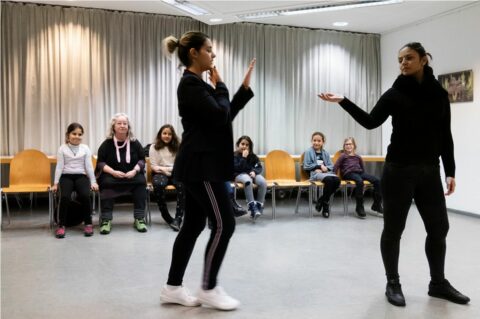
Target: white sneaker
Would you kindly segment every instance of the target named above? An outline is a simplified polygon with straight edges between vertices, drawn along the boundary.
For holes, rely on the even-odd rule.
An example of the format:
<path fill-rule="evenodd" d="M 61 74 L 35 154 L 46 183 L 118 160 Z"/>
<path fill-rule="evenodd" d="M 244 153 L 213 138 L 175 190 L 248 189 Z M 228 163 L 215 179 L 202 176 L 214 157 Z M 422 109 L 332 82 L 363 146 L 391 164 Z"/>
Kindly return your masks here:
<path fill-rule="evenodd" d="M 201 304 L 205 305 L 221 310 L 233 310 L 237 308 L 240 304 L 240 302 L 226 294 L 222 287 L 216 285 L 215 289 L 207 290 L 200 289 L 197 295 L 198 299 Z"/>
<path fill-rule="evenodd" d="M 160 296 L 160 301 L 163 303 L 171 303 L 178 304 L 189 307 L 193 307 L 200 306 L 200 302 L 196 297 L 192 296 L 187 288 L 183 286 L 177 286 L 163 285 Z"/>

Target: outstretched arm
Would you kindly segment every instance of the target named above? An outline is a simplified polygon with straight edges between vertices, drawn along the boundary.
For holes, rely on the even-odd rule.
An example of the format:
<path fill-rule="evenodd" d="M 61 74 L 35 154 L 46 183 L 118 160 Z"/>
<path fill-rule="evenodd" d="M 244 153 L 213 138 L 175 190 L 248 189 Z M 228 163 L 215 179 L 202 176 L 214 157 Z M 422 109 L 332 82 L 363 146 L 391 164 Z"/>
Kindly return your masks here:
<path fill-rule="evenodd" d="M 390 108 L 394 101 L 390 99 L 385 95 L 382 96 L 370 113 L 366 112 L 348 99 L 342 95 L 331 93 L 321 93 L 317 95 L 323 100 L 328 102 L 339 103 L 341 107 L 347 111 L 358 123 L 368 129 L 376 128 L 382 124 L 383 124 L 390 114 Z"/>

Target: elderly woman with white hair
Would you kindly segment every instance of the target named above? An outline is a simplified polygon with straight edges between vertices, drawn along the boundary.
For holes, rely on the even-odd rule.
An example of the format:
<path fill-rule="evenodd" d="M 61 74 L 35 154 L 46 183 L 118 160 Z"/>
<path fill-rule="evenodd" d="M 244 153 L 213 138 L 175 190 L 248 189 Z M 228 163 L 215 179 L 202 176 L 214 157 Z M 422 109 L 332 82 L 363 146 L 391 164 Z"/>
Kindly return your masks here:
<path fill-rule="evenodd" d="M 105 235 L 110 233 L 112 227 L 113 209 L 115 198 L 127 194 L 133 195 L 134 209 L 134 226 L 138 232 L 147 232 L 145 220 L 146 186 L 146 181 L 144 172 L 145 166 L 145 154 L 141 143 L 134 136 L 131 129 L 131 125 L 128 116 L 124 113 L 118 113 L 113 116 L 107 138 L 101 145 L 98 150 L 98 156 L 96 169 L 98 182 L 100 188 L 101 206 L 101 214 L 100 233 Z"/>

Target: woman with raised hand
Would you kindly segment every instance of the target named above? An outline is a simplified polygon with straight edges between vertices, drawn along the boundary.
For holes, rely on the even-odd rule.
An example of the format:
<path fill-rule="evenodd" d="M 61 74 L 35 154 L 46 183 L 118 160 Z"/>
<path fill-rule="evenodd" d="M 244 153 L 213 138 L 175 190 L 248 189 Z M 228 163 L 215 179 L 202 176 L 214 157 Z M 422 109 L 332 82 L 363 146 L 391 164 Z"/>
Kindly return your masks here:
<path fill-rule="evenodd" d="M 179 113 L 182 119 L 183 131 L 181 144 L 175 160 L 173 174 L 175 180 L 183 183 L 185 187 L 186 203 L 184 221 L 173 246 L 172 260 L 167 282 L 162 289 L 160 298 L 163 303 L 174 303 L 186 306 L 197 306 L 201 304 L 222 310 L 233 310 L 239 306 L 239 301 L 229 296 L 217 283 L 217 276 L 235 227 L 235 221 L 230 198 L 225 183 L 233 177 L 233 143 L 232 120 L 253 96 L 250 86 L 250 78 L 256 60 L 251 61 L 242 84 L 231 101 L 227 89 L 213 63 L 215 56 L 210 38 L 203 33 L 192 31 L 184 34 L 180 39 L 170 36 L 162 41 L 170 54 L 177 51 L 179 59 L 186 68 L 179 84 L 177 92 Z M 211 223 L 211 233 L 205 252 L 202 284 L 197 296 L 190 295 L 188 289 L 182 286 L 184 274 L 197 238 L 205 227 L 207 218 Z M 202 74 L 207 71 L 209 75 L 210 85 L 202 79 Z"/>

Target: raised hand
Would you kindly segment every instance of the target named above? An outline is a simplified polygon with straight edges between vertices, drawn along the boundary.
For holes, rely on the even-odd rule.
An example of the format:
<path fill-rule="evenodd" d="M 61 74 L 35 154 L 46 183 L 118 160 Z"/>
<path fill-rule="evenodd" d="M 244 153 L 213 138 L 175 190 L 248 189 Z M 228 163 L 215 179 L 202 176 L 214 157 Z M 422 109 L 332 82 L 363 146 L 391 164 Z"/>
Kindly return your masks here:
<path fill-rule="evenodd" d="M 337 94 L 331 93 L 322 93 L 318 94 L 318 97 L 325 101 L 337 103 L 343 101 L 344 97 L 345 96 Z"/>
<path fill-rule="evenodd" d="M 209 79 L 213 87 L 217 87 L 216 86 L 218 82 L 222 82 L 222 80 L 218 71 L 216 67 L 215 66 L 209 70 Z"/>
<path fill-rule="evenodd" d="M 243 81 L 242 84 L 245 87 L 243 88 L 248 88 L 250 85 L 250 80 L 252 72 L 254 68 L 256 62 L 256 58 L 253 58 L 250 63 L 246 73 Z"/>

